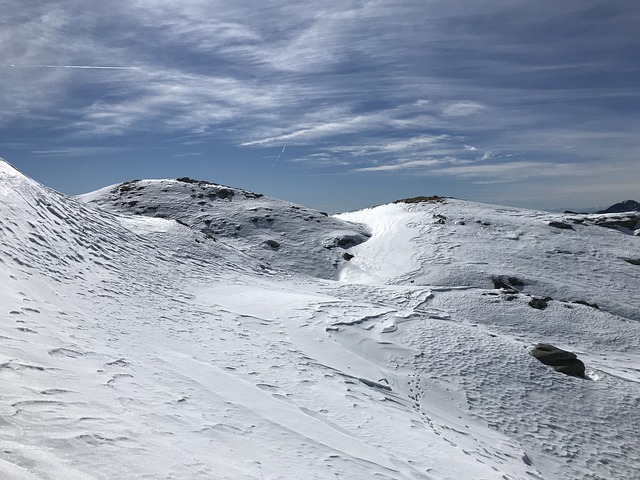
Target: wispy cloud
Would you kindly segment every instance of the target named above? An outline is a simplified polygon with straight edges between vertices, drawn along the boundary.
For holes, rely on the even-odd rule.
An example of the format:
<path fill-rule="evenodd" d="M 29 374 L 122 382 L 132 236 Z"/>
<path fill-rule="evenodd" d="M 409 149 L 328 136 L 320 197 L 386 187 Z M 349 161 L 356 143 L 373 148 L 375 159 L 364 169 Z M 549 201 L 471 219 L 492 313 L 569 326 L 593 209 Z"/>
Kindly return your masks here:
<path fill-rule="evenodd" d="M 175 158 L 194 157 L 198 157 L 203 155 L 203 153 L 201 152 L 188 152 L 190 153 L 186 153 L 174 154 L 173 157 Z"/>
<path fill-rule="evenodd" d="M 115 154 L 124 152 L 130 149 L 126 147 L 119 147 L 111 146 L 107 147 L 93 146 L 74 146 L 70 147 L 42 150 L 31 150 L 31 153 L 39 157 L 91 157 L 96 155 Z"/>
<path fill-rule="evenodd" d="M 414 170 L 419 169 L 424 170 L 425 168 L 438 167 L 444 165 L 456 163 L 463 163 L 465 162 L 453 157 L 446 157 L 441 159 L 427 159 L 417 160 L 401 161 L 397 163 L 367 167 L 356 168 L 352 171 L 357 172 L 384 172 L 406 170 Z"/>
<path fill-rule="evenodd" d="M 442 112 L 444 116 L 449 117 L 457 117 L 474 115 L 479 113 L 487 109 L 487 107 L 476 102 L 470 101 L 466 101 L 462 102 L 456 102 L 449 104 L 444 107 Z"/>
<path fill-rule="evenodd" d="M 441 143 L 451 138 L 450 135 L 442 134 L 440 135 L 421 135 L 402 140 L 388 142 L 383 144 L 371 145 L 371 150 L 375 152 L 376 151 L 382 153 L 390 153 L 405 152 L 409 150 L 413 150 Z"/>
<path fill-rule="evenodd" d="M 150 123 L 159 131 L 167 131 L 203 133 L 220 124 L 234 120 L 250 110 L 257 117 L 275 104 L 275 98 L 278 94 L 276 89 L 270 93 L 260 92 L 250 84 L 233 78 L 194 74 L 188 74 L 174 70 L 156 70 L 152 72 L 142 68 L 135 77 L 124 79 L 124 89 L 135 94 L 122 95 L 122 99 L 115 101 L 97 101 L 79 110 L 73 127 L 81 133 L 95 135 L 117 135 L 132 131 L 146 131 Z"/>
<path fill-rule="evenodd" d="M 342 135 L 361 131 L 372 125 L 376 120 L 377 115 L 360 115 L 338 121 L 314 124 L 283 134 L 242 143 L 242 146 L 272 145 L 273 143 L 294 142 L 307 143 L 312 141 L 326 138 L 330 136 Z"/>
<path fill-rule="evenodd" d="M 64 69 L 84 69 L 107 70 L 139 70 L 139 67 L 122 66 L 100 65 L 65 65 L 43 64 L 26 64 L 18 65 L 12 64 L 10 65 L 0 65 L 0 68 L 34 68 L 57 69 L 57 68 Z"/>
<path fill-rule="evenodd" d="M 488 164 L 480 164 L 457 166 L 452 166 L 443 168 L 435 169 L 429 172 L 430 175 L 451 176 L 474 178 L 490 177 L 504 181 L 507 180 L 520 180 L 524 177 L 532 178 L 549 177 L 555 177 L 559 175 L 568 175 L 572 176 L 586 174 L 575 169 L 575 165 L 569 164 L 529 161 L 513 161 Z"/>

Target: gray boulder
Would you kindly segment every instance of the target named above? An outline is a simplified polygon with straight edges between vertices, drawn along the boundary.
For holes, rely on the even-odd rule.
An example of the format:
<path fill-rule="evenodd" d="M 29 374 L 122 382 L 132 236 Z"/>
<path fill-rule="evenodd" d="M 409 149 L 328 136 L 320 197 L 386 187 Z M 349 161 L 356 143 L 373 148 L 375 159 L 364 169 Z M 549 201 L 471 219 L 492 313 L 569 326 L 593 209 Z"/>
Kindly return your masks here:
<path fill-rule="evenodd" d="M 584 378 L 585 374 L 585 366 L 583 362 L 579 360 L 575 354 L 571 352 L 563 350 L 550 344 L 538 343 L 530 353 L 537 359 L 544 364 L 552 367 L 558 372 L 573 376 Z"/>

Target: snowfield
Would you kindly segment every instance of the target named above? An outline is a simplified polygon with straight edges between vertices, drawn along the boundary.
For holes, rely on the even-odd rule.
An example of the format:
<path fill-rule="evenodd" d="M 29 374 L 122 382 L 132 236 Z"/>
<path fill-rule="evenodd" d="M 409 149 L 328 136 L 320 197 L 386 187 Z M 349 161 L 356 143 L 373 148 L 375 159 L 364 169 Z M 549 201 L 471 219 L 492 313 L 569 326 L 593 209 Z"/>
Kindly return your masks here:
<path fill-rule="evenodd" d="M 133 181 L 73 199 L 31 181 L 0 159 L 0 478 L 5 479 L 548 479 L 640 479 L 640 265 L 639 226 L 623 214 L 560 214 L 494 206 L 447 198 L 415 203 L 399 203 L 333 216 L 243 190 L 188 179 Z M 574 352 L 586 365 L 586 378 L 569 377 L 541 363 L 528 353 L 540 341 Z"/>

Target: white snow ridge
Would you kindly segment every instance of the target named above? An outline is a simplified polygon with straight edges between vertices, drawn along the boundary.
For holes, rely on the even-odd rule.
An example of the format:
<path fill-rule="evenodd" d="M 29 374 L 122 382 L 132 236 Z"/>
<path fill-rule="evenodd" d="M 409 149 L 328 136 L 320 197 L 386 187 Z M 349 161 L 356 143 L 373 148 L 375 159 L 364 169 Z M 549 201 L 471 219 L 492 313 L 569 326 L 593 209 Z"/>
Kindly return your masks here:
<path fill-rule="evenodd" d="M 0 160 L 0 479 L 8 479 L 584 479 L 640 479 L 640 238 L 630 216 L 556 214 L 433 197 L 334 216 L 238 189 L 188 179 L 131 181 L 72 199 L 36 183 Z M 583 377 L 568 376 L 538 361 L 529 352 L 540 342 L 574 352 L 587 368 Z"/>

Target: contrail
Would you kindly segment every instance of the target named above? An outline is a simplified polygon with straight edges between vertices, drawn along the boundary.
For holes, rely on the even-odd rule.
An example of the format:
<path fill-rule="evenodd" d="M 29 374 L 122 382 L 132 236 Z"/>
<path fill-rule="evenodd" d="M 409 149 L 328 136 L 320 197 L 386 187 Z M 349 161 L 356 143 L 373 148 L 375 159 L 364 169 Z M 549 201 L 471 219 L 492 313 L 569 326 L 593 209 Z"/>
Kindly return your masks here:
<path fill-rule="evenodd" d="M 55 68 L 78 69 L 96 69 L 119 70 L 139 70 L 139 67 L 121 66 L 109 66 L 87 65 L 64 65 L 42 64 L 24 64 L 20 65 L 12 64 L 10 65 L 2 65 L 2 67 L 25 68 L 49 68 L 53 69 Z"/>
<path fill-rule="evenodd" d="M 280 153 L 275 160 L 273 164 L 273 167 L 275 167 L 278 161 L 282 155 L 285 151 L 286 147 L 286 145 L 285 145 Z"/>

